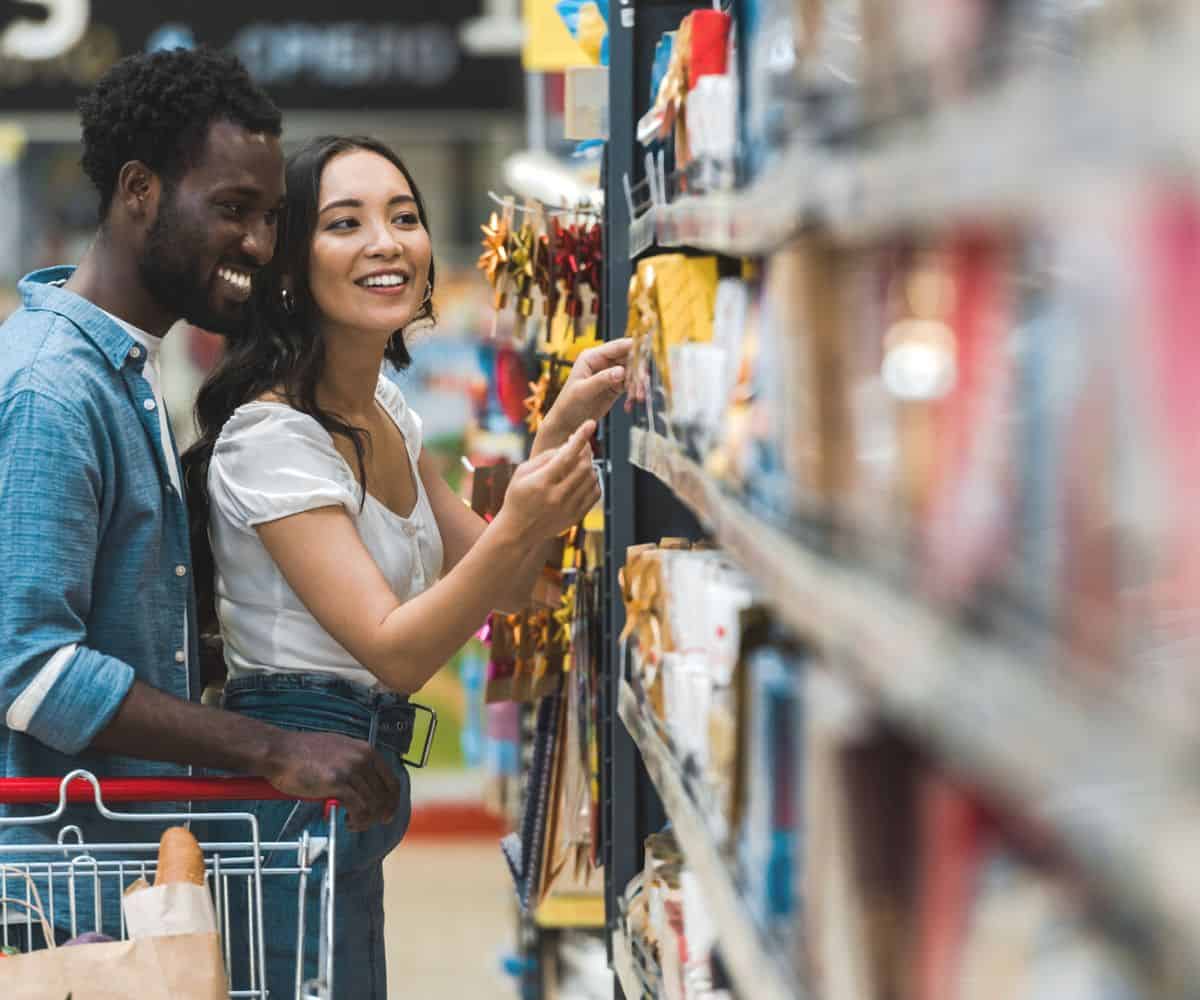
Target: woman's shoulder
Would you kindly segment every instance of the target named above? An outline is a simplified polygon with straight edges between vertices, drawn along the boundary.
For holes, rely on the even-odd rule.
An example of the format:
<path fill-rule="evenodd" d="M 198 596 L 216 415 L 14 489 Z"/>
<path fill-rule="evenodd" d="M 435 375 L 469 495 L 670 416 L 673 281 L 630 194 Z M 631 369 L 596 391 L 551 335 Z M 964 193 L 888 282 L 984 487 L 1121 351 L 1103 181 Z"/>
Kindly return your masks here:
<path fill-rule="evenodd" d="M 256 399 L 238 406 L 225 422 L 217 438 L 217 447 L 248 436 L 260 441 L 278 436 L 289 438 L 299 437 L 319 441 L 328 440 L 328 434 L 315 418 L 291 405 L 280 393 L 266 393 Z"/>
<path fill-rule="evenodd" d="M 312 417 L 282 402 L 263 399 L 240 405 L 225 424 L 215 444 L 209 471 L 209 485 L 216 507 L 236 523 L 251 526 L 317 507 L 340 504 L 353 514 L 358 509 L 358 484 L 324 428 Z"/>
<path fill-rule="evenodd" d="M 224 424 L 214 446 L 214 463 L 242 470 L 253 468 L 257 476 L 270 475 L 282 469 L 303 469 L 312 474 L 330 477 L 348 488 L 352 479 L 329 433 L 315 417 L 295 408 L 281 399 L 265 397 L 240 405 Z"/>

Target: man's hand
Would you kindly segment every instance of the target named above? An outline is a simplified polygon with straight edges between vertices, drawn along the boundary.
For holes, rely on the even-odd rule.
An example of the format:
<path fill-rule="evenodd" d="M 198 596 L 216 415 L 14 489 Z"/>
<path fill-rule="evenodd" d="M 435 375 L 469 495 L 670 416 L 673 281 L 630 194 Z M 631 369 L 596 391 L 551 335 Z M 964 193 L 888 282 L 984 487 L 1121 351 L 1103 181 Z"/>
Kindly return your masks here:
<path fill-rule="evenodd" d="M 386 761 L 366 742 L 335 734 L 288 732 L 281 734 L 264 776 L 278 790 L 286 795 L 310 799 L 336 799 L 348 812 L 347 825 L 350 830 L 363 830 L 374 824 L 390 821 L 399 806 L 401 790 L 398 780 Z"/>
<path fill-rule="evenodd" d="M 543 421 L 543 433 L 538 434 L 538 449 L 560 446 L 576 429 L 589 419 L 599 422 L 608 412 L 624 390 L 626 366 L 631 357 L 633 342 L 628 337 L 595 346 L 581 353 L 574 364 L 564 387 Z"/>
<path fill-rule="evenodd" d="M 136 680 L 112 720 L 91 742 L 92 750 L 139 758 L 187 764 L 263 777 L 282 793 L 299 798 L 335 799 L 348 810 L 348 827 L 355 831 L 391 819 L 399 804 L 401 784 L 384 758 L 363 741 L 333 734 L 297 732 L 276 727 L 244 715 L 187 702 Z"/>

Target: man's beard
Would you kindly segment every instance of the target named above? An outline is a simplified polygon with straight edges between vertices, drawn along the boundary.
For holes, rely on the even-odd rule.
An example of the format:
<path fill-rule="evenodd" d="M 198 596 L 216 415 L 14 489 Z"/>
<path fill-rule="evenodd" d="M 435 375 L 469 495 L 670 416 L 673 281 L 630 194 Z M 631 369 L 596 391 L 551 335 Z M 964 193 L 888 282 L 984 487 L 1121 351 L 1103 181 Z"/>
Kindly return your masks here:
<path fill-rule="evenodd" d="M 173 198 L 165 191 L 157 216 L 149 231 L 138 263 L 140 276 L 149 293 L 162 308 L 196 326 L 213 333 L 232 334 L 240 332 L 246 324 L 249 308 L 232 306 L 226 311 L 219 311 L 213 304 L 209 282 L 201 279 L 199 269 L 205 256 L 204 235 L 190 231 L 187 224 L 180 216 Z"/>

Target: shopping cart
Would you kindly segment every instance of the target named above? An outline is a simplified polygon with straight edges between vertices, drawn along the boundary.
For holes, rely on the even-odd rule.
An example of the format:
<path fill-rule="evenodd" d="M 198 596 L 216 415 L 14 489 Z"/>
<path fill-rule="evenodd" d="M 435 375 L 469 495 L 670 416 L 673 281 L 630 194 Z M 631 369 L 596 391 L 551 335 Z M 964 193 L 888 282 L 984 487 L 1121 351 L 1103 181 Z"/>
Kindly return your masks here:
<path fill-rule="evenodd" d="M 333 939 L 335 892 L 336 823 L 328 823 L 329 836 L 315 837 L 304 831 L 294 841 L 261 842 L 256 816 L 246 812 L 137 813 L 113 811 L 108 803 L 237 801 L 287 798 L 263 780 L 241 778 L 130 778 L 98 780 L 91 772 L 76 770 L 61 778 L 0 778 L 0 804 L 58 804 L 52 812 L 26 817 L 0 817 L 0 828 L 54 824 L 62 819 L 68 803 L 93 803 L 99 815 L 115 823 L 168 825 L 203 822 L 207 831 L 230 831 L 234 836 L 201 843 L 227 971 L 245 981 L 231 981 L 231 998 L 267 998 L 263 916 L 263 884 L 265 879 L 292 878 L 297 884 L 298 923 L 295 989 L 296 1000 L 329 1000 L 333 989 Z M 23 898 L 27 905 L 39 894 L 49 922 L 75 936 L 91 930 L 126 939 L 125 914 L 119 915 L 119 935 L 106 925 L 102 897 L 105 886 L 114 886 L 116 898 L 138 876 L 153 882 L 159 843 L 85 843 L 78 825 L 60 827 L 54 844 L 0 846 L 0 899 Z M 305 896 L 314 864 L 324 853 L 328 859 L 320 890 L 320 944 L 316 978 L 304 980 Z M 34 941 L 32 909 L 28 906 L 0 906 L 0 944 L 8 946 L 23 926 L 26 947 Z M 231 954 L 231 940 L 245 927 L 246 956 Z M 327 802 L 324 813 L 330 817 L 337 803 Z M 90 914 L 92 926 L 80 925 Z M 230 934 L 236 920 L 239 932 Z"/>

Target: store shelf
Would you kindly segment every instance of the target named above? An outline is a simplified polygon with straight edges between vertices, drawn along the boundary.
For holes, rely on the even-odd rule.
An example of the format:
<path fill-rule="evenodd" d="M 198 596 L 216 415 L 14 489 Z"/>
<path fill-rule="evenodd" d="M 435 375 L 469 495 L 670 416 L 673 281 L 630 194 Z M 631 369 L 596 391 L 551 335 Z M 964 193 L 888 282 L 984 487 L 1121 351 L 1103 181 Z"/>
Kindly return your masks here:
<path fill-rule="evenodd" d="M 779 962 L 777 947 L 759 932 L 742 902 L 740 892 L 710 833 L 706 819 L 685 788 L 677 764 L 650 720 L 642 713 L 633 690 L 627 682 L 622 682 L 619 707 L 620 717 L 638 748 L 668 816 L 689 868 L 696 874 L 710 908 L 722 958 L 734 982 L 738 996 L 750 1000 L 795 1000 L 805 994 L 788 970 Z"/>
<path fill-rule="evenodd" d="M 764 596 L 784 622 L 819 645 L 825 660 L 851 677 L 879 711 L 940 752 L 955 770 L 975 779 L 1043 827 L 1053 831 L 1114 904 L 1149 927 L 1164 946 L 1169 968 L 1200 972 L 1200 861 L 1191 845 L 1200 843 L 1200 781 L 1196 776 L 1196 746 L 1147 723 L 1133 709 L 1082 687 L 1065 675 L 1047 673 L 998 645 L 973 638 L 948 620 L 866 574 L 816 554 L 772 526 L 757 520 L 664 437 L 633 429 L 630 461 L 659 478 L 708 526 L 717 540 L 757 581 Z"/>
<path fill-rule="evenodd" d="M 1160 28 L 1152 45 L 1140 38 L 1104 45 L 1076 66 L 1028 67 L 984 92 L 951 101 L 928 114 L 894 123 L 874 144 L 856 143 L 850 151 L 830 151 L 799 140 L 751 185 L 735 193 L 688 197 L 652 207 L 631 225 L 630 252 L 634 257 L 653 245 L 668 247 L 684 245 L 734 255 L 765 253 L 777 248 L 803 226 L 818 224 L 842 238 L 866 237 L 883 231 L 960 219 L 1011 214 L 1060 205 L 1063 197 L 1088 190 L 1084 181 L 1133 167 L 1194 165 L 1200 153 L 1200 121 L 1188 101 L 1170 99 L 1164 95 L 1194 93 L 1200 84 L 1200 67 L 1194 59 L 1200 36 L 1195 5 L 1161 4 L 1172 9 L 1170 30 Z"/>
<path fill-rule="evenodd" d="M 645 994 L 636 971 L 635 963 L 630 943 L 623 928 L 618 926 L 612 933 L 613 968 L 621 987 L 625 1000 L 642 1000 Z"/>
<path fill-rule="evenodd" d="M 534 921 L 537 926 L 544 929 L 601 929 L 605 927 L 604 899 L 601 895 L 587 895 L 557 896 L 544 900 L 534 911 Z"/>
<path fill-rule="evenodd" d="M 544 929 L 602 929 L 605 925 L 604 896 L 590 895 L 554 896 L 543 901 L 534 911 L 534 921 L 537 926 Z"/>

